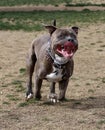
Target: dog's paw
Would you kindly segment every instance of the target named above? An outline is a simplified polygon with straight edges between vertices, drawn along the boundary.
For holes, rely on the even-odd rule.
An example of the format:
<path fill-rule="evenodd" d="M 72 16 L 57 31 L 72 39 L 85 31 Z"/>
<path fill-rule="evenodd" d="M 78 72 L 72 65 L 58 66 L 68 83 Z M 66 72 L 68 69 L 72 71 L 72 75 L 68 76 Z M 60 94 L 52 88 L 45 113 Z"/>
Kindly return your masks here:
<path fill-rule="evenodd" d="M 59 101 L 60 100 L 56 99 L 51 98 L 50 101 L 52 103 L 58 103 Z"/>
<path fill-rule="evenodd" d="M 32 98 L 33 98 L 33 94 L 32 93 L 28 93 L 30 94 L 26 95 L 26 101 L 27 101 Z"/>
<path fill-rule="evenodd" d="M 51 93 L 48 97 L 48 98 L 51 103 L 55 103 L 59 102 L 57 94 L 53 93 Z"/>

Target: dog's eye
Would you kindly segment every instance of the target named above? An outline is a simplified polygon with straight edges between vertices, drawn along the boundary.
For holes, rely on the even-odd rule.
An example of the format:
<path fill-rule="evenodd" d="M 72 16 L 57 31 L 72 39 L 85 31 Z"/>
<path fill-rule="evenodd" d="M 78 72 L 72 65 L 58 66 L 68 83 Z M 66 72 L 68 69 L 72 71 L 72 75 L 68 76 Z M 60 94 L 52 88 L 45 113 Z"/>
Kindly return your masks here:
<path fill-rule="evenodd" d="M 70 36 L 75 39 L 76 39 L 76 35 L 75 35 L 72 33 L 70 33 Z"/>
<path fill-rule="evenodd" d="M 58 38 L 62 39 L 62 38 L 66 37 L 62 34 L 61 34 L 57 36 L 59 37 Z"/>

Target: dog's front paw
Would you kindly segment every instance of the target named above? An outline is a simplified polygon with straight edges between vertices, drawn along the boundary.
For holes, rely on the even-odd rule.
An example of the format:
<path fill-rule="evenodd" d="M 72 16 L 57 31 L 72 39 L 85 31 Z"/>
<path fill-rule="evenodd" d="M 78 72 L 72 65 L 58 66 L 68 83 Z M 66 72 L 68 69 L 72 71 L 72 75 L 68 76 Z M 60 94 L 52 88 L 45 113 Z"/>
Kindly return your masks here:
<path fill-rule="evenodd" d="M 33 94 L 32 93 L 28 93 L 30 94 L 26 95 L 26 101 L 27 101 L 32 98 L 33 98 Z"/>
<path fill-rule="evenodd" d="M 51 93 L 48 97 L 51 103 L 55 103 L 59 102 L 57 94 L 53 93 Z"/>

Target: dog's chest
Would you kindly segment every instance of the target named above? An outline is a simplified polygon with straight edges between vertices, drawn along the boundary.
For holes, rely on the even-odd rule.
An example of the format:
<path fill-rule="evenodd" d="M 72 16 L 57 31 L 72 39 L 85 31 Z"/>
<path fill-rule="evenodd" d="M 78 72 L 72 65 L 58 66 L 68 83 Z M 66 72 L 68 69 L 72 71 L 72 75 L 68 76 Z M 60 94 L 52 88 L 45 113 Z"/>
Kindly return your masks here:
<path fill-rule="evenodd" d="M 53 70 L 52 73 L 51 73 L 47 75 L 46 74 L 46 79 L 51 82 L 58 82 L 62 80 L 63 78 L 63 67 L 62 69 L 54 67 L 53 66 Z"/>

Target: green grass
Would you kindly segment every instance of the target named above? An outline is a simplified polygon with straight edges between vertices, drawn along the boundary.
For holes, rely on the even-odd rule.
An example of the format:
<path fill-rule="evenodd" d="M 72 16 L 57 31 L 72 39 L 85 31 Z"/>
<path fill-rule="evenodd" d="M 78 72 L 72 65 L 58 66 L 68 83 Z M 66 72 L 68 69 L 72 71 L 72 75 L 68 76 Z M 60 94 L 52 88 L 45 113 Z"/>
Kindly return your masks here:
<path fill-rule="evenodd" d="M 28 101 L 22 102 L 18 104 L 18 107 L 24 107 L 29 105 L 30 104 L 34 104 L 38 101 L 33 98 Z"/>
<path fill-rule="evenodd" d="M 17 96 L 18 95 L 13 95 L 10 94 L 6 95 L 7 98 L 12 101 L 16 101 L 21 100 L 15 96 Z"/>
<path fill-rule="evenodd" d="M 0 0 L 0 6 L 8 6 L 21 5 L 37 5 L 42 4 L 43 5 L 47 5 L 52 4 L 50 5 L 58 6 L 59 4 L 66 3 L 70 3 L 73 1 L 71 0 Z"/>
<path fill-rule="evenodd" d="M 38 4 L 45 5 L 51 5 L 58 6 L 63 3 L 65 6 L 91 6 L 91 5 L 96 6 L 105 6 L 105 4 L 93 4 L 89 2 L 85 1 L 83 1 L 75 2 L 75 5 L 73 4 L 73 0 L 0 0 L 0 6 L 11 6 L 20 5 L 18 6 L 23 5 L 40 5 Z"/>
<path fill-rule="evenodd" d="M 94 93 L 94 90 L 90 89 L 87 91 L 90 93 Z"/>
<path fill-rule="evenodd" d="M 19 103 L 18 107 L 24 107 L 30 104 L 27 102 L 21 102 L 23 103 Z"/>
<path fill-rule="evenodd" d="M 25 92 L 26 89 L 20 84 L 20 85 L 15 86 L 16 90 L 16 92 Z"/>
<path fill-rule="evenodd" d="M 7 85 L 9 84 L 4 84 L 0 87 L 4 87 L 4 88 L 9 86 Z"/>
<path fill-rule="evenodd" d="M 21 85 L 23 81 L 19 80 L 14 80 L 10 83 L 13 85 Z"/>
<path fill-rule="evenodd" d="M 105 119 L 101 120 L 97 123 L 100 125 L 104 125 L 105 123 Z"/>
<path fill-rule="evenodd" d="M 21 74 L 25 74 L 26 72 L 26 68 L 20 68 L 19 71 Z"/>
<path fill-rule="evenodd" d="M 74 4 L 70 3 L 66 3 L 65 6 L 70 7 L 74 6 L 78 7 L 89 6 L 100 6 L 105 7 L 105 4 L 98 4 L 86 3 L 78 3 Z"/>
<path fill-rule="evenodd" d="M 105 83 L 105 77 L 102 78 L 102 83 Z"/>
<path fill-rule="evenodd" d="M 40 31 L 44 29 L 43 25 L 41 24 L 51 24 L 51 21 L 54 19 L 58 20 L 57 21 L 57 25 L 58 27 L 63 26 L 79 25 L 92 24 L 100 22 L 103 23 L 105 22 L 105 11 L 100 11 L 92 12 L 88 10 L 85 10 L 80 12 L 72 11 L 55 11 L 51 12 L 43 11 L 23 12 L 0 12 L 0 30 L 16 30 L 33 31 Z"/>
<path fill-rule="evenodd" d="M 4 101 L 3 104 L 8 105 L 10 105 L 10 103 L 6 101 Z"/>
<path fill-rule="evenodd" d="M 15 81 L 12 81 L 11 85 L 14 85 L 16 93 L 17 92 L 24 92 L 25 90 L 24 86 L 21 84 L 25 81 L 17 80 L 13 80 Z M 23 71 L 22 70 L 22 72 L 23 72 Z"/>

